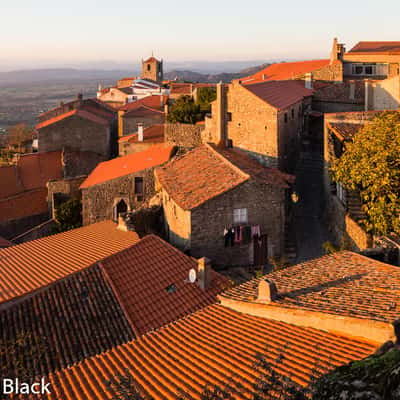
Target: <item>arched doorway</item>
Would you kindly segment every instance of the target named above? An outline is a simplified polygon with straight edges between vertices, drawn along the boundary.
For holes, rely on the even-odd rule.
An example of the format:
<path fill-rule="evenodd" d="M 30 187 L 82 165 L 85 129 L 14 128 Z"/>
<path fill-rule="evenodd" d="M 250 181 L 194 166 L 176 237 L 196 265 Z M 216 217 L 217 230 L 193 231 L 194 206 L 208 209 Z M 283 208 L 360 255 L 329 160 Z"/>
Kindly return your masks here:
<path fill-rule="evenodd" d="M 118 218 L 121 213 L 125 213 L 128 211 L 128 207 L 126 202 L 122 199 L 117 202 L 117 203 L 114 207 L 114 220 L 118 222 Z"/>

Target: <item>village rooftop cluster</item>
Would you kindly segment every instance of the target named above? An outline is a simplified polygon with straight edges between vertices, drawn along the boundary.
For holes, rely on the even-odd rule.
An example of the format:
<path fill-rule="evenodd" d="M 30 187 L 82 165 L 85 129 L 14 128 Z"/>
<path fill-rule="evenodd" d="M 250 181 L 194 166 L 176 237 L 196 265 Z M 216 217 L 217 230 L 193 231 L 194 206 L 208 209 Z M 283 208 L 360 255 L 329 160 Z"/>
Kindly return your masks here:
<path fill-rule="evenodd" d="M 183 391 L 190 399 L 200 399 L 206 386 L 233 384 L 238 399 L 250 397 L 258 376 L 254 366 L 260 353 L 282 377 L 302 388 L 334 368 L 371 355 L 385 343 L 400 341 L 400 238 L 394 234 L 374 235 L 362 225 L 365 215 L 360 194 L 335 181 L 329 171 L 334 160 L 340 158 L 355 134 L 382 112 L 400 109 L 400 42 L 360 42 L 349 51 L 335 38 L 326 59 L 272 64 L 254 74 L 228 82 L 210 83 L 164 80 L 164 62 L 153 56 L 143 61 L 141 77 L 121 77 L 114 87 L 99 87 L 96 98 L 77 97 L 39 115 L 33 139 L 25 141 L 10 165 L 0 167 L 0 378 L 48 385 L 50 392 L 39 398 L 74 400 L 112 399 L 116 389 L 108 383 L 118 376 L 130 376 L 134 388 L 145 398 L 174 400 Z M 334 244 L 346 237 L 347 249 L 324 255 L 322 235 L 303 239 L 302 233 L 320 217 Z M 205 95 L 211 96 L 210 107 L 197 122 L 187 123 L 170 118 L 180 103 L 200 104 Z M 55 234 L 63 213 L 74 203 L 82 225 Z M 26 399 L 28 394 L 15 394 L 15 398 Z M 323 211 L 314 199 L 322 198 Z"/>

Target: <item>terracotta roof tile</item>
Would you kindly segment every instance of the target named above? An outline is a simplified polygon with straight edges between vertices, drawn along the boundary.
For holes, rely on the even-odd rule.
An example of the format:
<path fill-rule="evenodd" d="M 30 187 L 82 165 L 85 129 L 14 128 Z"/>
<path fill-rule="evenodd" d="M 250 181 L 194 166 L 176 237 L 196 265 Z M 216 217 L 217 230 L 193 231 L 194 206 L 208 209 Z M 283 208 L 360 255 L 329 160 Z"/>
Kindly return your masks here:
<path fill-rule="evenodd" d="M 258 375 L 254 365 L 258 354 L 262 354 L 281 376 L 285 376 L 304 387 L 309 383 L 312 376 L 319 375 L 347 362 L 367 356 L 374 350 L 374 346 L 368 343 L 308 328 L 302 328 L 287 324 L 239 313 L 219 305 L 211 305 L 189 316 L 129 343 L 118 347 L 49 376 L 54 395 L 48 398 L 68 400 L 83 398 L 87 400 L 110 399 L 113 394 L 106 387 L 105 381 L 114 378 L 117 373 L 126 374 L 125 369 L 129 371 L 141 392 L 154 399 L 176 399 L 177 393 L 183 391 L 192 399 L 199 399 L 206 384 L 221 385 L 228 383 L 240 385 L 240 398 L 249 398 Z M 277 358 L 279 354 L 283 354 L 283 361 L 277 366 Z M 314 369 L 317 363 L 319 372 Z"/>
<path fill-rule="evenodd" d="M 48 192 L 47 188 L 38 188 L 22 192 L 4 199 L 0 199 L 0 222 L 13 220 L 36 215 L 48 213 L 48 204 L 47 200 Z"/>
<path fill-rule="evenodd" d="M 63 175 L 62 158 L 61 151 L 36 153 L 21 155 L 16 165 L 8 167 L 0 167 L 0 199 L 9 197 L 23 192 L 23 191 L 45 187 L 48 181 L 52 179 L 60 179 Z"/>
<path fill-rule="evenodd" d="M 214 271 L 211 286 L 206 292 L 196 284 L 188 283 L 189 269 L 197 269 L 197 261 L 178 250 L 155 235 L 148 235 L 131 247 L 107 258 L 100 263 L 102 268 L 106 273 L 117 295 L 119 300 L 133 325 L 136 334 L 140 335 L 180 318 L 216 301 L 216 295 L 229 286 L 228 279 Z M 166 288 L 173 284 L 176 290 L 169 294 Z"/>
<path fill-rule="evenodd" d="M 117 229 L 116 224 L 110 221 L 104 221 L 95 224 L 25 243 L 6 248 L 0 250 L 0 297 L 0 303 L 25 295 L 92 264 L 96 261 L 128 247 L 140 239 L 135 232 L 124 232 Z"/>
<path fill-rule="evenodd" d="M 305 74 L 325 67 L 330 64 L 330 59 L 324 59 L 322 60 L 313 60 L 294 62 L 277 63 L 273 64 L 258 72 L 248 77 L 240 78 L 240 81 L 244 84 L 256 83 L 258 82 L 276 80 L 287 80 L 296 79 L 303 76 Z"/>
<path fill-rule="evenodd" d="M 100 163 L 97 166 L 82 184 L 79 188 L 83 189 L 98 184 L 145 169 L 154 167 L 167 162 L 170 158 L 174 149 L 174 146 L 165 144 L 157 144 L 142 152 L 139 152 Z"/>
<path fill-rule="evenodd" d="M 164 134 L 165 128 L 164 124 L 156 124 L 144 129 L 143 134 L 143 142 L 158 143 L 164 142 Z M 138 133 L 122 136 L 117 142 L 130 142 L 134 143 L 138 142 Z"/>
<path fill-rule="evenodd" d="M 292 80 L 283 80 L 281 81 L 270 81 L 259 83 L 251 84 L 243 86 L 248 90 L 263 100 L 270 105 L 279 110 L 285 109 L 292 105 L 301 101 L 306 97 L 313 95 L 313 90 L 305 88 L 305 84 L 304 81 Z"/>
<path fill-rule="evenodd" d="M 383 321 L 391 323 L 400 317 L 400 269 L 349 251 L 343 251 L 303 263 L 266 275 L 267 279 L 272 279 L 276 285 L 280 296 L 274 303 L 287 307 L 317 311 L 339 315 Z M 236 287 L 220 295 L 221 297 L 246 302 L 254 302 L 257 296 L 257 290 L 260 279 L 252 280 Z"/>
<path fill-rule="evenodd" d="M 171 95 L 175 94 L 184 95 L 191 95 L 194 87 L 194 85 L 190 83 L 176 83 L 172 82 L 170 85 L 170 91 Z"/>
<path fill-rule="evenodd" d="M 125 111 L 129 111 L 133 110 L 142 106 L 145 106 L 155 110 L 162 111 L 164 106 L 167 102 L 168 100 L 168 96 L 162 95 L 150 95 L 152 96 L 147 96 L 139 100 L 132 102 L 131 102 L 120 107 L 119 110 Z"/>
<path fill-rule="evenodd" d="M 349 81 L 340 83 L 338 82 L 330 84 L 326 84 L 321 87 L 317 87 L 313 95 L 313 100 L 317 101 L 334 102 L 342 102 L 358 104 L 364 104 L 365 90 L 365 82 L 362 80 L 356 80 L 351 84 L 354 84 L 354 98 L 350 98 L 350 87 L 351 83 Z M 314 81 L 314 86 L 316 83 Z"/>
<path fill-rule="evenodd" d="M 362 128 L 363 128 L 364 124 L 350 123 L 329 122 L 328 126 L 333 130 L 340 140 L 344 141 L 351 140 L 358 131 Z"/>
<path fill-rule="evenodd" d="M 400 54 L 400 41 L 361 41 L 356 44 L 348 53 L 353 53 L 374 54 Z"/>
<path fill-rule="evenodd" d="M 41 129 L 53 124 L 57 123 L 65 119 L 69 118 L 73 116 L 77 116 L 83 118 L 101 125 L 108 125 L 109 121 L 104 118 L 82 109 L 74 109 L 74 110 L 61 114 L 40 123 L 36 125 L 36 129 L 40 130 Z"/>
<path fill-rule="evenodd" d="M 0 375 L 10 377 L 21 377 L 23 370 L 32 378 L 66 367 L 86 358 L 104 351 L 133 339 L 134 335 L 126 317 L 103 273 L 99 266 L 93 266 L 56 282 L 48 287 L 0 311 L 1 341 L 8 351 L 0 351 Z M 21 339 L 22 334 L 28 344 L 24 346 L 11 346 Z"/>
<path fill-rule="evenodd" d="M 186 210 L 192 209 L 215 197 L 232 189 L 246 181 L 252 177 L 260 179 L 262 177 L 263 181 L 287 188 L 287 181 L 283 178 L 285 174 L 279 173 L 276 169 L 263 167 L 256 161 L 238 150 L 230 149 L 221 150 L 206 144 L 198 147 L 175 160 L 156 170 L 157 177 L 163 187 L 179 206 Z"/>

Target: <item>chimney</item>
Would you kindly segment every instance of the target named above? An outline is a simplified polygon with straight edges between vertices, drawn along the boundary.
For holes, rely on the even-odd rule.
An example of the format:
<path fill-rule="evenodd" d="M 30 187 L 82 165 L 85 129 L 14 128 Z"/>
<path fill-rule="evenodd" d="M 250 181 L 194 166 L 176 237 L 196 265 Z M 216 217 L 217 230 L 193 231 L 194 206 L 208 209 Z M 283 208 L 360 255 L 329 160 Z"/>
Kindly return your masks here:
<path fill-rule="evenodd" d="M 350 100 L 354 100 L 355 98 L 355 82 L 354 80 L 350 80 L 349 83 L 349 98 Z"/>
<path fill-rule="evenodd" d="M 262 79 L 263 81 L 266 80 L 266 74 L 262 74 Z"/>
<path fill-rule="evenodd" d="M 338 39 L 334 37 L 333 41 L 332 50 L 331 48 L 330 62 L 331 66 L 335 61 L 343 61 L 343 57 L 345 52 L 345 49 L 344 44 L 338 43 Z"/>
<path fill-rule="evenodd" d="M 138 140 L 139 142 L 143 142 L 144 136 L 144 132 L 143 123 L 138 123 Z"/>
<path fill-rule="evenodd" d="M 269 304 L 277 299 L 278 292 L 275 284 L 272 280 L 266 279 L 261 279 L 258 286 L 258 293 L 257 302 Z"/>
<path fill-rule="evenodd" d="M 198 266 L 198 284 L 201 289 L 206 290 L 210 287 L 211 283 L 211 273 L 212 269 L 211 264 L 211 260 L 205 257 L 204 257 L 197 260 Z"/>
<path fill-rule="evenodd" d="M 167 116 L 169 111 L 169 106 L 167 102 L 166 102 L 164 106 L 164 110 L 165 116 Z"/>
<path fill-rule="evenodd" d="M 225 145 L 227 141 L 225 116 L 226 112 L 225 107 L 225 89 L 224 85 L 221 80 L 217 85 L 217 105 L 216 109 L 217 113 L 217 137 L 218 143 Z"/>
<path fill-rule="evenodd" d="M 312 73 L 306 73 L 305 76 L 305 88 L 310 89 L 314 88 L 313 87 L 312 77 Z"/>

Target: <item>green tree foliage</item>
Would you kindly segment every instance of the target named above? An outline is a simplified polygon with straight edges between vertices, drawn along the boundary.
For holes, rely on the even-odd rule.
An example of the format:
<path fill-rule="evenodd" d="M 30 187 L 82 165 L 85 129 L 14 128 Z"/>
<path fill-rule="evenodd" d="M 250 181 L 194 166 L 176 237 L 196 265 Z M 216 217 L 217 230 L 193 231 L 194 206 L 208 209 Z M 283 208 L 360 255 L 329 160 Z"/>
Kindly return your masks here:
<path fill-rule="evenodd" d="M 333 163 L 332 170 L 333 179 L 341 183 L 347 189 L 360 191 L 364 211 L 367 216 L 367 220 L 363 222 L 367 231 L 377 234 L 386 234 L 390 232 L 400 233 L 400 127 L 400 112 L 385 112 L 375 118 L 370 124 L 366 124 L 360 131 L 356 133 L 352 142 L 347 144 L 343 155 Z"/>
<path fill-rule="evenodd" d="M 203 114 L 204 119 L 204 115 L 211 112 L 211 103 L 216 100 L 217 96 L 215 87 L 201 87 L 197 89 L 197 103 L 199 104 L 201 113 Z"/>
<path fill-rule="evenodd" d="M 55 213 L 55 217 L 57 224 L 57 232 L 61 232 L 77 228 L 82 226 L 82 214 L 81 216 L 82 208 L 82 204 L 79 198 L 73 198 L 63 203 L 56 209 Z"/>
<path fill-rule="evenodd" d="M 197 122 L 202 120 L 202 115 L 199 104 L 194 102 L 193 98 L 190 96 L 182 96 L 177 99 L 175 104 L 171 108 L 168 114 L 167 118 L 168 122 L 175 123 L 181 123 L 194 124 Z"/>

